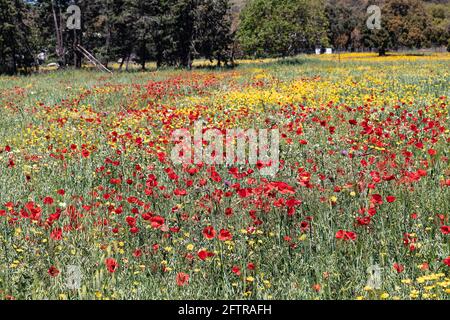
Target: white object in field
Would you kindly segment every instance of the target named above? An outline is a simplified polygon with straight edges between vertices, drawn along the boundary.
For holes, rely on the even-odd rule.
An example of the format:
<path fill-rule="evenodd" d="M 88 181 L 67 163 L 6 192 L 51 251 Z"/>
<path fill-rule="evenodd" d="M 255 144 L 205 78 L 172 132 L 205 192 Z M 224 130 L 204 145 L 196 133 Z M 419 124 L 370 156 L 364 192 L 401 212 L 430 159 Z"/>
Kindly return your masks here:
<path fill-rule="evenodd" d="M 326 48 L 326 49 L 325 53 L 328 54 L 332 54 L 333 52 L 332 48 Z"/>
<path fill-rule="evenodd" d="M 320 48 L 316 48 L 315 50 L 315 54 L 318 55 L 322 54 L 321 53 L 321 49 Z"/>
<path fill-rule="evenodd" d="M 46 67 L 57 67 L 58 69 L 59 65 L 58 63 L 50 63 L 46 65 L 48 66 Z"/>
<path fill-rule="evenodd" d="M 382 285 L 382 276 L 381 274 L 383 269 L 377 265 L 373 265 L 375 266 L 371 266 L 367 269 L 368 277 L 369 275 L 368 280 L 366 286 L 377 290 L 381 289 Z"/>
<path fill-rule="evenodd" d="M 45 52 L 40 52 L 37 57 L 38 59 L 43 61 L 46 60 L 46 56 Z"/>

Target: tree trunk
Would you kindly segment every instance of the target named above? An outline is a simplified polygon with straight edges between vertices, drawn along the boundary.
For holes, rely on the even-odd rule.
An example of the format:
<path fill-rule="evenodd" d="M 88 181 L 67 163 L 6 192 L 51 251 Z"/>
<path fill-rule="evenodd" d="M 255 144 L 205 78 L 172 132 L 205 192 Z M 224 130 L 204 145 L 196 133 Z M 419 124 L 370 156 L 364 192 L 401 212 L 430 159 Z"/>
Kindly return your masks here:
<path fill-rule="evenodd" d="M 132 54 L 129 53 L 126 59 L 127 60 L 126 63 L 126 71 L 129 71 L 129 67 L 130 55 Z"/>
<path fill-rule="evenodd" d="M 119 66 L 119 71 L 121 71 L 125 60 L 126 58 L 126 56 L 122 56 L 120 65 Z"/>
<path fill-rule="evenodd" d="M 57 14 L 56 13 L 54 1 L 51 2 L 52 7 L 52 11 L 54 20 L 55 27 L 56 41 L 56 53 L 58 57 L 59 61 L 57 61 L 61 64 L 64 64 L 64 50 L 62 41 L 62 35 L 61 26 L 58 22 Z"/>
<path fill-rule="evenodd" d="M 12 66 L 12 73 L 15 74 L 17 73 L 17 67 L 16 52 L 15 45 L 13 45 L 12 50 L 12 57 L 13 61 Z"/>
<path fill-rule="evenodd" d="M 106 40 L 106 52 L 105 63 L 104 63 L 107 68 L 108 68 L 108 65 L 110 56 L 111 38 L 111 28 L 108 22 L 108 26 L 107 28 L 108 30 Z"/>
<path fill-rule="evenodd" d="M 142 70 L 145 71 L 146 69 L 145 64 L 146 66 L 145 51 L 145 41 L 142 41 L 141 46 L 141 62 Z"/>

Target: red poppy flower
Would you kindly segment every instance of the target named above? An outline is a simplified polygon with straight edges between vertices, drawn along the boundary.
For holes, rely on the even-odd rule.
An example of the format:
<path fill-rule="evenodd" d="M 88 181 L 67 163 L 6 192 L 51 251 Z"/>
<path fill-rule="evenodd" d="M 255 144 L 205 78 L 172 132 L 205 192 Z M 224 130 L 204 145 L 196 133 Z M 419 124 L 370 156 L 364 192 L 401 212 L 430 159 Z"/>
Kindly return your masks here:
<path fill-rule="evenodd" d="M 204 228 L 202 233 L 205 238 L 210 240 L 214 238 L 216 234 L 216 232 L 212 226 L 209 226 Z"/>
<path fill-rule="evenodd" d="M 394 262 L 393 267 L 398 273 L 400 273 L 404 271 L 404 266 L 400 264 L 396 263 L 395 264 Z"/>
<path fill-rule="evenodd" d="M 198 257 L 203 261 L 210 257 L 213 257 L 214 255 L 214 253 L 213 252 L 209 252 L 206 250 L 200 250 L 198 253 Z"/>
<path fill-rule="evenodd" d="M 233 215 L 233 209 L 231 208 L 226 208 L 225 211 L 225 215 L 229 217 Z"/>
<path fill-rule="evenodd" d="M 108 258 L 105 260 L 105 264 L 107 269 L 110 273 L 114 273 L 118 268 L 118 264 L 116 260 L 112 258 Z"/>
<path fill-rule="evenodd" d="M 120 185 L 122 181 L 120 178 L 111 178 L 110 181 L 110 183 L 116 185 Z"/>
<path fill-rule="evenodd" d="M 233 266 L 232 268 L 232 272 L 238 276 L 240 276 L 241 272 L 239 267 L 237 266 Z"/>
<path fill-rule="evenodd" d="M 50 235 L 51 239 L 56 240 L 57 240 L 57 241 L 62 239 L 62 229 L 60 228 L 55 228 L 51 233 Z"/>
<path fill-rule="evenodd" d="M 321 285 L 319 284 L 314 284 L 312 287 L 314 291 L 319 292 L 320 292 L 321 288 Z"/>
<path fill-rule="evenodd" d="M 142 250 L 138 249 L 137 249 L 133 252 L 133 256 L 137 258 L 141 257 L 142 255 Z"/>
<path fill-rule="evenodd" d="M 364 217 L 358 217 L 356 218 L 358 225 L 362 226 L 369 225 L 371 221 L 371 217 L 370 216 L 366 216 Z"/>
<path fill-rule="evenodd" d="M 174 191 L 174 195 L 179 196 L 183 196 L 187 195 L 187 193 L 185 189 L 175 189 Z"/>
<path fill-rule="evenodd" d="M 159 216 L 154 216 L 150 218 L 151 226 L 156 229 L 161 227 L 164 224 L 165 220 L 163 217 Z"/>
<path fill-rule="evenodd" d="M 131 227 L 134 227 L 136 224 L 136 218 L 129 216 L 127 216 L 126 219 L 127 224 Z"/>
<path fill-rule="evenodd" d="M 382 204 L 383 202 L 382 196 L 378 194 L 373 194 L 371 198 L 371 202 L 375 204 Z"/>
<path fill-rule="evenodd" d="M 429 264 L 426 262 L 424 262 L 420 267 L 420 269 L 424 271 L 429 270 Z"/>
<path fill-rule="evenodd" d="M 44 204 L 49 205 L 53 204 L 54 202 L 53 198 L 49 197 L 45 197 L 43 201 Z"/>
<path fill-rule="evenodd" d="M 441 232 L 445 235 L 449 234 L 450 232 L 450 226 L 449 226 L 443 225 L 445 226 L 441 226 Z"/>
<path fill-rule="evenodd" d="M 188 284 L 190 276 L 188 274 L 181 272 L 176 275 L 176 282 L 178 286 L 184 286 Z"/>
<path fill-rule="evenodd" d="M 218 237 L 220 241 L 227 241 L 232 239 L 232 235 L 229 230 L 222 229 L 220 232 Z"/>
<path fill-rule="evenodd" d="M 395 201 L 396 199 L 396 197 L 394 196 L 387 196 L 386 199 L 388 203 L 391 203 Z"/>
<path fill-rule="evenodd" d="M 139 232 L 139 228 L 135 227 L 131 227 L 133 228 L 130 228 L 130 232 L 133 234 L 135 234 Z"/>
<path fill-rule="evenodd" d="M 302 221 L 300 225 L 300 230 L 303 232 L 307 231 L 309 227 L 309 222 L 307 221 Z"/>
<path fill-rule="evenodd" d="M 238 194 L 241 198 L 245 198 L 250 196 L 252 193 L 252 189 L 248 188 L 246 188 L 238 190 Z"/>
<path fill-rule="evenodd" d="M 84 149 L 81 154 L 83 155 L 81 156 L 85 158 L 89 157 L 90 153 L 89 151 Z"/>
<path fill-rule="evenodd" d="M 445 264 L 450 267 L 450 256 L 448 257 L 443 260 L 444 264 Z"/>
<path fill-rule="evenodd" d="M 255 266 L 253 262 L 252 264 L 251 262 L 247 264 L 247 269 L 251 271 L 255 270 Z"/>
<path fill-rule="evenodd" d="M 336 233 L 335 238 L 336 236 L 336 240 L 337 239 L 348 241 L 349 240 L 353 241 L 356 240 L 357 237 L 355 233 L 350 231 L 340 230 Z"/>
<path fill-rule="evenodd" d="M 286 201 L 286 205 L 289 209 L 290 208 L 300 205 L 302 202 L 299 200 L 297 200 L 292 198 Z"/>
<path fill-rule="evenodd" d="M 52 265 L 48 270 L 48 274 L 52 277 L 56 277 L 60 272 L 56 267 Z"/>
<path fill-rule="evenodd" d="M 200 250 L 198 253 L 198 257 L 202 260 L 204 261 L 207 257 L 207 251 L 205 250 Z"/>

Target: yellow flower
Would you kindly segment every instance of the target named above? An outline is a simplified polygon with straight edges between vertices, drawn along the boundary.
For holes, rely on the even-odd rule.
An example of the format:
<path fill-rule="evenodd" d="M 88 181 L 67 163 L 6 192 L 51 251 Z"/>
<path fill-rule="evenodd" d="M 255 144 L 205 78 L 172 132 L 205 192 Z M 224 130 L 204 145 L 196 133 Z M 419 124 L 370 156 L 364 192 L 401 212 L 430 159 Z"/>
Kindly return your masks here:
<path fill-rule="evenodd" d="M 404 284 L 411 284 L 412 280 L 411 282 L 411 279 L 404 279 L 400 281 Z"/>

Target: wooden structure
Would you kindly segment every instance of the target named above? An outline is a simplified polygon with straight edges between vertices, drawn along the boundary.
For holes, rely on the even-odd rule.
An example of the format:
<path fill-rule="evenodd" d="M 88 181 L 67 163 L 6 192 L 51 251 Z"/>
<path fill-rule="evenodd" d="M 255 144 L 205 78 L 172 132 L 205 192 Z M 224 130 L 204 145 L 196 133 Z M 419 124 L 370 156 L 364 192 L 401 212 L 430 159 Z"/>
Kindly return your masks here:
<path fill-rule="evenodd" d="M 85 48 L 78 44 L 76 47 L 77 50 L 87 59 L 99 69 L 102 71 L 112 74 L 113 74 L 113 72 L 107 68 L 97 59 L 88 51 Z"/>

